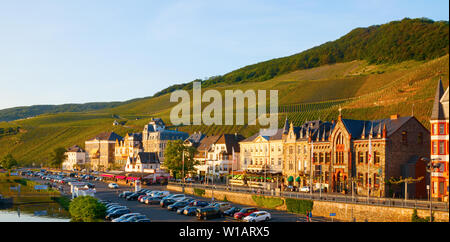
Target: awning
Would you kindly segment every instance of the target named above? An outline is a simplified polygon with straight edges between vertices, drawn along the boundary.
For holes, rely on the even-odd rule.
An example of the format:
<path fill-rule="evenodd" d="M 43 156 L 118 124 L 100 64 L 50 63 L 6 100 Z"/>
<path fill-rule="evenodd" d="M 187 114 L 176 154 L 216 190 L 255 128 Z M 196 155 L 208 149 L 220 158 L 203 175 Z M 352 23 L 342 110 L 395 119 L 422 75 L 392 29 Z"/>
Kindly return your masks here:
<path fill-rule="evenodd" d="M 297 177 L 296 180 L 296 182 L 300 182 L 301 178 L 299 177 Z"/>
<path fill-rule="evenodd" d="M 102 174 L 99 176 L 105 177 L 109 177 L 114 178 L 114 176 L 109 174 Z"/>
<path fill-rule="evenodd" d="M 126 176 L 122 176 L 116 175 L 115 178 L 120 179 L 126 179 Z"/>
<path fill-rule="evenodd" d="M 289 176 L 288 178 L 288 182 L 293 182 L 294 180 L 293 176 Z"/>
<path fill-rule="evenodd" d="M 140 178 L 138 177 L 127 177 L 126 180 L 140 180 Z"/>

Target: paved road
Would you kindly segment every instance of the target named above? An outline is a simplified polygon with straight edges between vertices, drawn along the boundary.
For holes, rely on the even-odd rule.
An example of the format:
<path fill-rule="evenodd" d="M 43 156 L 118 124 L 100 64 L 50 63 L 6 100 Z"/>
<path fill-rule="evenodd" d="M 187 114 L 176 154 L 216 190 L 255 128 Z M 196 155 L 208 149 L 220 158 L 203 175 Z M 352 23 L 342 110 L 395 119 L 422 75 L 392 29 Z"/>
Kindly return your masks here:
<path fill-rule="evenodd" d="M 107 183 L 96 181 L 88 181 L 91 183 L 95 184 L 96 192 L 95 196 L 100 199 L 104 200 L 108 200 L 127 206 L 131 211 L 143 214 L 155 222 L 199 222 L 204 220 L 199 220 L 194 216 L 179 215 L 174 211 L 168 211 L 167 208 L 162 208 L 158 205 L 149 205 L 141 203 L 137 201 L 128 201 L 123 198 L 118 198 L 118 195 L 123 191 L 133 189 L 127 186 L 119 185 L 119 189 L 111 189 L 107 187 Z M 270 212 L 272 216 L 272 222 L 306 222 L 306 217 L 303 215 L 298 215 L 282 211 L 260 208 L 258 209 Z M 205 221 L 207 222 L 234 222 L 238 221 L 230 217 L 225 217 L 223 218 L 216 218 Z M 144 188 L 158 190 L 166 190 L 166 186 L 160 186 L 152 185 L 150 186 L 141 186 Z M 312 222 L 328 222 L 332 220 L 322 217 L 313 217 Z M 27 178 L 43 183 L 49 182 L 48 181 L 44 181 L 38 178 L 28 177 Z M 191 195 L 187 195 L 200 200 L 208 201 L 209 199 Z M 64 191 L 67 195 L 70 190 L 70 186 L 64 185 Z M 231 203 L 232 206 L 249 207 L 245 205 L 235 204 Z"/>

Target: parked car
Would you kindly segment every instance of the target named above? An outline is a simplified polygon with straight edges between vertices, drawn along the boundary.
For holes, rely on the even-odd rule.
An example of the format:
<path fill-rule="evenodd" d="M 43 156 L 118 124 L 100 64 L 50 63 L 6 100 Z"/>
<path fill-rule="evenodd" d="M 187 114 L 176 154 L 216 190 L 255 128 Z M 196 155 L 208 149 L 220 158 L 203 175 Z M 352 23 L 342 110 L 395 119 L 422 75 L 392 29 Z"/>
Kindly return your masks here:
<path fill-rule="evenodd" d="M 120 195 L 119 193 L 119 198 L 125 198 L 127 196 L 132 194 L 134 192 L 129 191 L 126 191 L 122 192 Z"/>
<path fill-rule="evenodd" d="M 126 200 L 137 200 L 140 195 L 139 193 L 133 193 L 131 194 L 127 196 L 126 195 Z"/>
<path fill-rule="evenodd" d="M 229 208 L 230 209 L 224 211 L 224 213 L 223 211 L 224 215 L 228 216 L 233 217 L 235 213 L 239 212 L 242 209 L 238 207 L 233 207 Z"/>
<path fill-rule="evenodd" d="M 218 207 L 205 207 L 203 208 L 198 208 L 196 214 L 197 218 L 200 219 L 206 220 L 210 218 L 221 217 L 223 217 L 223 215 Z"/>
<path fill-rule="evenodd" d="M 179 201 L 167 206 L 167 209 L 170 211 L 175 211 L 180 208 L 187 206 L 190 203 L 186 201 Z"/>
<path fill-rule="evenodd" d="M 107 220 L 111 220 L 119 217 L 123 215 L 131 212 L 130 209 L 126 208 L 122 208 L 122 209 L 115 210 L 114 212 L 107 214 L 105 219 Z"/>
<path fill-rule="evenodd" d="M 161 207 L 165 207 L 174 203 L 177 202 L 175 199 L 169 198 L 168 199 L 164 199 L 160 201 L 160 205 Z"/>
<path fill-rule="evenodd" d="M 199 207 L 205 207 L 210 205 L 208 202 L 204 201 L 196 201 L 191 205 Z"/>
<path fill-rule="evenodd" d="M 169 196 L 169 198 L 179 201 L 180 201 L 185 198 L 187 197 L 183 194 L 174 194 L 171 196 Z"/>
<path fill-rule="evenodd" d="M 116 189 L 119 188 L 119 185 L 115 183 L 109 183 L 108 187 L 112 189 Z"/>
<path fill-rule="evenodd" d="M 137 220 L 146 219 L 148 218 L 146 216 L 141 214 L 141 215 L 132 216 L 132 217 L 127 219 L 121 222 L 136 222 Z"/>
<path fill-rule="evenodd" d="M 184 214 L 185 209 L 187 209 L 192 206 L 189 205 L 187 205 L 183 207 L 177 209 L 177 214 Z"/>
<path fill-rule="evenodd" d="M 160 204 L 160 203 L 162 199 L 161 197 L 148 197 L 144 200 L 145 204 L 149 204 L 151 205 L 156 204 Z"/>
<path fill-rule="evenodd" d="M 196 214 L 196 212 L 198 208 L 200 208 L 202 207 L 190 206 L 186 208 L 185 207 L 183 214 L 189 216 L 197 215 Z"/>
<path fill-rule="evenodd" d="M 159 191 L 157 192 L 152 194 L 153 197 L 164 197 L 170 195 L 170 192 L 168 191 Z"/>
<path fill-rule="evenodd" d="M 125 214 L 119 217 L 112 220 L 112 222 L 121 222 L 133 216 L 140 215 L 139 213 L 127 213 L 129 214 Z"/>
<path fill-rule="evenodd" d="M 300 192 L 310 192 L 310 187 L 308 186 L 303 186 L 300 188 Z"/>
<path fill-rule="evenodd" d="M 254 212 L 247 216 L 243 218 L 243 221 L 248 222 L 258 222 L 269 221 L 271 218 L 271 214 L 266 211 L 256 211 L 258 212 Z"/>
<path fill-rule="evenodd" d="M 133 222 L 151 222 L 151 220 L 147 218 L 143 218 L 145 219 L 139 219 Z"/>
<path fill-rule="evenodd" d="M 231 205 L 227 202 L 219 202 L 221 203 L 216 203 L 213 205 L 212 206 L 219 208 L 219 209 L 221 212 L 222 213 L 227 210 L 231 208 Z"/>
<path fill-rule="evenodd" d="M 234 218 L 239 220 L 240 219 L 241 219 L 249 215 L 254 212 L 258 211 L 258 209 L 254 207 L 247 207 L 242 209 L 238 212 L 234 214 Z"/>

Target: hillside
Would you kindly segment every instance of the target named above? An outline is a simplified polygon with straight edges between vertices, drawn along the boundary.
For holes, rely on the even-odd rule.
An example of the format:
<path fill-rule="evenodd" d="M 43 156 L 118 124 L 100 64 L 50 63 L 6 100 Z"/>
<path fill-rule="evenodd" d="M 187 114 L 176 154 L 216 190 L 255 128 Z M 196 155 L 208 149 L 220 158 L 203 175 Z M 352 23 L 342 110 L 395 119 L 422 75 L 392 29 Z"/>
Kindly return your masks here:
<path fill-rule="evenodd" d="M 225 75 L 203 80 L 202 91 L 209 89 L 217 90 L 222 94 L 227 90 L 278 90 L 279 116 L 279 127 L 287 116 L 296 126 L 308 120 L 320 119 L 329 121 L 337 118 L 339 106 L 343 108 L 342 112 L 345 118 L 356 119 L 381 119 L 397 113 L 403 116 L 414 114 L 425 127 L 429 127 L 429 121 L 434 93 L 438 79 L 442 77 L 444 87 L 448 86 L 449 67 L 448 42 L 448 22 L 435 22 L 424 19 L 406 19 L 383 25 L 356 29 L 338 40 L 330 42 L 295 55 L 248 66 Z M 54 147 L 69 147 L 76 144 L 84 148 L 84 141 L 102 132 L 114 131 L 123 136 L 128 132 L 140 132 L 151 117 L 161 117 L 170 126 L 170 111 L 177 103 L 170 103 L 170 91 L 182 88 L 192 93 L 192 83 L 171 86 L 152 97 L 135 99 L 121 103 L 105 103 L 103 108 L 93 106 L 75 107 L 68 109 L 57 109 L 31 118 L 0 123 L 0 158 L 9 153 L 24 164 L 38 164 L 48 162 Z M 239 133 L 247 137 L 259 131 L 260 126 L 238 125 L 197 125 L 176 127 L 188 133 L 200 131 L 209 135 L 224 133 Z M 319 56 L 325 53 L 332 54 L 341 49 L 344 54 L 335 57 L 333 62 L 310 62 L 305 66 L 298 65 L 306 58 L 320 60 Z M 265 73 L 271 69 L 277 71 L 267 79 Z M 114 120 L 120 121 L 124 125 L 112 126 Z M 202 108 L 206 107 L 209 103 L 203 103 Z M 236 82 L 238 76 L 242 78 Z"/>
<path fill-rule="evenodd" d="M 255 64 L 246 66 L 221 76 L 212 77 L 204 81 L 202 85 L 206 87 L 219 83 L 229 83 L 256 82 L 265 81 L 284 74 L 299 70 L 308 69 L 325 65 L 352 61 L 357 60 L 364 60 L 372 64 L 398 63 L 409 60 L 414 60 L 421 61 L 434 59 L 449 53 L 449 23 L 446 21 L 440 21 L 436 22 L 427 18 L 413 19 L 406 18 L 400 21 L 394 21 L 381 25 L 376 25 L 365 28 L 357 28 L 345 35 L 335 41 L 331 41 L 291 56 L 270 60 Z M 172 86 L 155 94 L 157 96 L 170 92 L 176 89 L 192 89 L 192 83 L 185 83 Z"/>
<path fill-rule="evenodd" d="M 361 60 L 324 66 L 290 73 L 259 83 L 250 82 L 230 85 L 222 84 L 214 88 L 222 93 L 227 89 L 240 89 L 244 91 L 250 89 L 279 89 L 279 125 L 281 126 L 286 116 L 297 125 L 307 120 L 319 119 L 328 120 L 337 119 L 339 104 L 343 109 L 344 118 L 363 119 L 374 119 L 385 118 L 392 114 L 397 113 L 403 116 L 410 115 L 414 103 L 414 115 L 428 128 L 435 87 L 440 76 L 445 86 L 448 86 L 449 56 L 445 56 L 431 61 L 408 61 L 396 64 L 373 65 Z M 153 117 L 162 117 L 167 124 L 171 126 L 169 116 L 171 108 L 177 103 L 169 103 L 170 94 L 166 94 L 158 97 L 142 99 L 112 108 L 87 112 L 47 114 L 28 119 L 9 122 L 0 122 L 0 128 L 20 127 L 18 134 L 0 135 L 0 158 L 10 152 L 23 163 L 38 164 L 47 162 L 53 149 L 60 146 L 67 147 L 77 144 L 84 147 L 84 141 L 101 132 L 114 131 L 121 135 L 131 132 L 141 132 L 144 125 Z M 177 127 L 181 130 L 188 132 L 201 131 L 206 134 L 233 133 L 238 132 L 247 137 L 258 131 L 260 127 L 244 125 L 219 126 L 209 125 Z M 126 123 L 122 126 L 113 126 L 112 122 L 116 119 Z M 205 102 L 202 107 L 208 106 Z"/>

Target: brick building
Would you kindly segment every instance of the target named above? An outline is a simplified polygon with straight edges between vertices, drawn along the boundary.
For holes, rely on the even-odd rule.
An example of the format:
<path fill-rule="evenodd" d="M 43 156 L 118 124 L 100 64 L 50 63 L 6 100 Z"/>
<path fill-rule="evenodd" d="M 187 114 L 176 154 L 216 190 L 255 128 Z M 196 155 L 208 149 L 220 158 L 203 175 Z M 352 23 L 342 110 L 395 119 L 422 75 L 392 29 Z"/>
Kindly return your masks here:
<path fill-rule="evenodd" d="M 374 120 L 358 120 L 344 119 L 339 115 L 338 120 L 330 122 L 312 121 L 306 123 L 299 127 L 290 126 L 284 142 L 284 162 L 283 175 L 285 184 L 301 186 L 308 185 L 312 182 L 314 190 L 322 184 L 322 187 L 331 192 L 345 192 L 350 193 L 352 188 L 356 194 L 365 195 L 370 191 L 370 196 L 390 196 L 394 191 L 397 195 L 403 192 L 401 186 L 388 186 L 385 181 L 393 177 L 402 177 L 402 166 L 416 157 L 427 157 L 429 153 L 429 132 L 415 117 L 401 117 L 393 114 L 390 119 Z"/>

